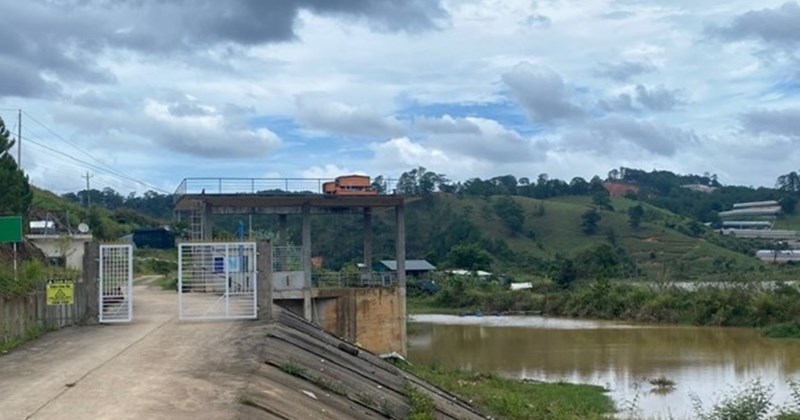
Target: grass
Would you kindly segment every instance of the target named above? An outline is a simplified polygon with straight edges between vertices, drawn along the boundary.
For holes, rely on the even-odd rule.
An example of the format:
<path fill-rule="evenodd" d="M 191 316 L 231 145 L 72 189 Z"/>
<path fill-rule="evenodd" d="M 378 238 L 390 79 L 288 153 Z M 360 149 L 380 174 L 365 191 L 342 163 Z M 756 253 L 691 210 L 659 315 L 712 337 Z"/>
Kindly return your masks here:
<path fill-rule="evenodd" d="M 443 307 L 437 306 L 434 296 L 409 296 L 407 300 L 407 310 L 408 314 L 435 314 L 456 315 L 464 311 L 464 309 Z"/>
<path fill-rule="evenodd" d="M 770 338 L 791 339 L 800 339 L 800 321 L 794 321 L 796 322 L 785 323 L 773 325 L 766 327 L 762 330 L 763 335 Z"/>
<path fill-rule="evenodd" d="M 23 335 L 5 342 L 0 343 L 0 354 L 4 354 L 22 345 L 27 342 L 34 340 L 49 332 L 57 330 L 57 328 L 45 326 L 39 326 L 27 331 L 27 332 Z"/>
<path fill-rule="evenodd" d="M 401 364 L 401 366 L 423 379 L 473 402 L 478 408 L 495 418 L 522 419 L 603 419 L 614 413 L 614 406 L 612 400 L 607 394 L 605 389 L 599 386 L 564 383 L 549 383 L 530 381 L 522 381 L 504 378 L 494 374 L 484 374 L 462 371 L 443 370 L 436 366 L 426 367 L 417 365 Z M 425 407 L 424 401 L 412 402 L 412 408 L 416 403 L 421 407 Z M 425 417 L 421 414 L 417 419 L 425 419 L 434 417 Z"/>
<path fill-rule="evenodd" d="M 288 362 L 280 365 L 280 370 L 284 372 L 293 376 L 301 377 L 305 378 L 306 374 L 306 369 L 301 366 L 291 362 Z"/>
<path fill-rule="evenodd" d="M 435 406 L 432 398 L 409 383 L 406 383 L 403 389 L 403 394 L 408 398 L 411 409 L 408 419 L 412 420 L 431 420 L 435 419 Z"/>
<path fill-rule="evenodd" d="M 177 291 L 178 287 L 178 280 L 176 275 L 166 275 L 168 276 L 163 276 L 159 278 L 156 282 L 161 288 L 162 290 L 166 290 Z"/>

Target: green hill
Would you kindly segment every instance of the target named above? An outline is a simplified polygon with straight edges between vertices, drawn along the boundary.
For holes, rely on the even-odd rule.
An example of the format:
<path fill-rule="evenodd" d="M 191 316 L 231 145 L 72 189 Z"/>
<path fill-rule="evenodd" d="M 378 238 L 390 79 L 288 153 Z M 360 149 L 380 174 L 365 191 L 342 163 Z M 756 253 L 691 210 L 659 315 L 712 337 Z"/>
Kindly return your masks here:
<path fill-rule="evenodd" d="M 593 206 L 590 198 L 584 196 L 562 197 L 544 200 L 521 197 L 511 197 L 523 209 L 524 219 L 522 232 L 514 232 L 507 227 L 494 207 L 501 197 L 479 198 L 441 194 L 436 196 L 432 205 L 418 204 L 411 208 L 418 218 L 424 219 L 425 214 L 434 214 L 438 211 L 463 216 L 476 227 L 485 242 L 495 244 L 495 248 L 503 248 L 505 243 L 514 256 L 511 260 L 493 253 L 496 268 L 516 273 L 523 267 L 530 267 L 526 260 L 549 261 L 559 256 L 574 257 L 604 244 L 615 247 L 634 262 L 639 272 L 629 274 L 633 277 L 657 277 L 666 272 L 672 277 L 692 279 L 763 270 L 763 264 L 755 258 L 731 250 L 712 242 L 717 235 L 696 222 L 650 205 L 641 204 L 644 210 L 643 221 L 637 230 L 629 225 L 627 209 L 640 203 L 624 198 L 611 200 L 612 210 L 598 210 L 601 217 L 596 234 L 588 235 L 581 230 L 581 216 Z M 437 223 L 436 217 L 427 219 L 431 223 Z M 431 226 L 422 230 L 435 230 Z"/>
<path fill-rule="evenodd" d="M 127 208 L 119 208 L 112 210 L 107 209 L 99 205 L 93 205 L 88 209 L 75 202 L 43 189 L 32 187 L 33 196 L 29 218 L 43 220 L 49 215 L 55 218 L 63 225 L 75 228 L 81 223 L 88 223 L 91 233 L 99 240 L 114 240 L 138 228 L 158 226 L 165 222 Z"/>

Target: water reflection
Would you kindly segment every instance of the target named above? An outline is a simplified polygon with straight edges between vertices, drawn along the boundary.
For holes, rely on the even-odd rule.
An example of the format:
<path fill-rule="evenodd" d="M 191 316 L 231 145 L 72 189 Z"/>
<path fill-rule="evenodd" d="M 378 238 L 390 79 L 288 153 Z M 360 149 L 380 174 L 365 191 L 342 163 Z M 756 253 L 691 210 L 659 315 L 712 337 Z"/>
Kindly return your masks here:
<path fill-rule="evenodd" d="M 427 324 L 409 339 L 409 357 L 412 362 L 423 363 L 438 362 L 447 367 L 499 372 L 512 377 L 591 383 L 606 386 L 618 403 L 635 400 L 646 415 L 670 415 L 680 418 L 691 415 L 690 393 L 697 394 L 706 404 L 715 401 L 719 395 L 732 387 L 756 378 L 775 386 L 776 402 L 789 401 L 786 379 L 800 376 L 800 341 L 765 340 L 753 329 L 639 326 L 608 322 L 566 320 L 535 317 L 462 317 L 417 315 L 413 319 Z M 672 393 L 650 393 L 652 386 L 645 380 L 663 375 L 677 383 Z"/>

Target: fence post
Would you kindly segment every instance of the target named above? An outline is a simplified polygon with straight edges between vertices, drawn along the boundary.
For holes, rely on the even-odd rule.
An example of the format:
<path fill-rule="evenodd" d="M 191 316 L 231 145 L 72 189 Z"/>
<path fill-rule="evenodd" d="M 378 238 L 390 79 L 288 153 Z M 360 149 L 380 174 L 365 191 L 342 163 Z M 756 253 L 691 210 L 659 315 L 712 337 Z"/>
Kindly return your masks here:
<path fill-rule="evenodd" d="M 272 315 L 272 298 L 273 294 L 272 273 L 272 249 L 270 241 L 266 240 L 259 240 L 256 244 L 257 300 L 258 314 L 258 318 L 265 321 L 271 321 Z"/>
<path fill-rule="evenodd" d="M 81 321 L 86 324 L 96 324 L 99 319 L 99 310 L 98 305 L 99 297 L 98 284 L 99 244 L 96 240 L 84 243 L 83 272 L 83 284 L 86 306 Z"/>

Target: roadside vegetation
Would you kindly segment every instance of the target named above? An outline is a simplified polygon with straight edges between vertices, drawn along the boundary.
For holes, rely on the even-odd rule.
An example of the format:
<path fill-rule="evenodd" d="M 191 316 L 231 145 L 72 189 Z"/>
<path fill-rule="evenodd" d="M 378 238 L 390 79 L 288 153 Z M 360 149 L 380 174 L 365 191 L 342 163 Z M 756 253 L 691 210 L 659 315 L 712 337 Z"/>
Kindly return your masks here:
<path fill-rule="evenodd" d="M 427 381 L 459 396 L 493 418 L 508 419 L 604 419 L 614 412 L 614 404 L 604 388 L 598 386 L 563 383 L 550 383 L 509 379 L 496 375 L 454 370 L 446 370 L 437 365 L 426 366 L 407 364 L 400 361 L 399 366 Z M 425 413 L 428 405 L 423 401 L 416 403 L 410 398 L 417 413 Z M 422 419 L 433 418 L 420 414 L 417 418 Z"/>
<path fill-rule="evenodd" d="M 176 249 L 161 250 L 155 249 L 136 249 L 134 253 L 135 262 L 134 266 L 137 275 L 158 275 L 161 277 L 157 280 L 157 284 L 164 290 L 172 290 L 177 291 L 177 283 L 178 259 Z"/>

